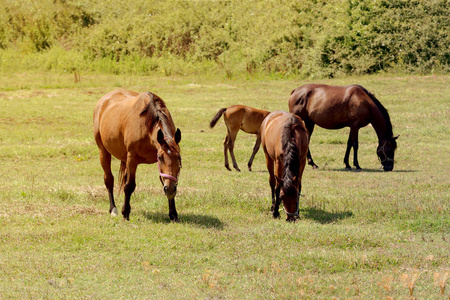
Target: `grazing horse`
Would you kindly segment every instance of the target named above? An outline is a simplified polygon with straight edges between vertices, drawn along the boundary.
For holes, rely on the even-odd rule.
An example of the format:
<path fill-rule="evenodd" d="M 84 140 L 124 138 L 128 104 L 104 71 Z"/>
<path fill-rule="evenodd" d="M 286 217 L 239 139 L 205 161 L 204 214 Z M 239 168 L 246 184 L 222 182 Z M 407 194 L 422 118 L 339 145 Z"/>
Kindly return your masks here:
<path fill-rule="evenodd" d="M 257 136 L 256 142 L 253 149 L 253 152 L 248 163 L 248 170 L 251 171 L 252 162 L 260 146 L 261 142 L 260 127 L 263 120 L 270 113 L 268 111 L 257 109 L 241 105 L 236 105 L 226 108 L 221 108 L 210 122 L 210 128 L 213 128 L 222 115 L 224 115 L 224 119 L 227 129 L 227 133 L 224 143 L 225 167 L 230 170 L 227 151 L 229 150 L 233 163 L 233 167 L 238 171 L 240 171 L 234 155 L 234 145 L 237 134 L 240 129 L 245 132 L 251 134 L 256 134 Z"/>
<path fill-rule="evenodd" d="M 377 154 L 385 171 L 392 171 L 394 166 L 394 155 L 397 145 L 396 140 L 399 136 L 393 137 L 392 126 L 388 112 L 382 104 L 376 99 L 374 95 L 361 86 L 357 85 L 339 86 L 332 86 L 320 84 L 308 84 L 299 87 L 292 91 L 289 100 L 289 111 L 299 116 L 305 123 L 311 137 L 315 124 L 326 129 L 340 129 L 344 127 L 350 127 L 350 131 L 344 161 L 347 169 L 351 169 L 349 162 L 349 157 L 352 146 L 354 150 L 353 163 L 357 170 L 361 170 L 357 159 L 358 143 L 358 133 L 359 129 L 366 126 L 371 123 L 378 137 L 378 143 Z M 315 168 L 319 167 L 313 161 L 310 151 L 308 150 L 308 164 Z"/>
<path fill-rule="evenodd" d="M 122 212 L 124 219 L 128 220 L 131 211 L 130 198 L 135 188 L 135 177 L 137 166 L 142 163 L 149 164 L 157 163 L 161 182 L 169 203 L 169 216 L 171 220 L 177 221 L 178 217 L 175 205 L 175 198 L 177 190 L 178 178 L 181 166 L 181 160 L 179 143 L 181 139 L 181 132 L 175 126 L 171 116 L 163 100 L 153 93 L 147 92 L 139 93 L 127 90 L 116 90 L 107 94 L 100 99 L 95 107 L 93 119 L 93 132 L 99 151 L 101 165 L 104 171 L 104 181 L 109 194 L 110 206 L 109 212 L 114 216 L 118 214 L 114 201 L 113 191 L 114 183 L 114 178 L 111 171 L 111 156 L 117 157 L 121 162 L 119 177 L 125 196 Z"/>
<path fill-rule="evenodd" d="M 287 221 L 294 221 L 299 212 L 299 198 L 301 190 L 301 181 L 306 161 L 309 139 L 307 130 L 302 120 L 296 115 L 282 111 L 276 111 L 269 114 L 264 120 L 261 126 L 261 139 L 266 158 L 267 167 L 270 175 L 269 180 L 272 198 L 272 208 L 273 218 L 280 217 L 279 208 L 280 201 L 283 202 L 284 209 L 287 215 Z"/>

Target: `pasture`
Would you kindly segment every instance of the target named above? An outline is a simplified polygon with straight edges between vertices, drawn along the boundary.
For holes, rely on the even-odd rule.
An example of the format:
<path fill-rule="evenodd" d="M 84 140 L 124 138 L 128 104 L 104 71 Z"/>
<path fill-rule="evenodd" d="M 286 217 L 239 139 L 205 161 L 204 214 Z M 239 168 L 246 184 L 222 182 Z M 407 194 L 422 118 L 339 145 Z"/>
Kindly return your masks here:
<path fill-rule="evenodd" d="M 256 137 L 240 132 L 236 138 L 235 155 L 242 172 L 229 171 L 224 168 L 223 145 L 226 130 L 222 118 L 212 130 L 208 123 L 220 108 L 240 104 L 266 110 L 288 110 L 288 97 L 293 89 L 309 81 L 283 80 L 238 80 L 202 79 L 191 77 L 151 77 L 84 75 L 75 83 L 72 75 L 43 74 L 0 75 L 0 299 L 105 299 L 109 298 L 206 299 L 330 299 L 334 297 L 342 299 L 448 299 L 450 292 L 450 192 L 450 141 L 449 136 L 450 76 L 398 77 L 383 75 L 324 80 L 319 82 L 338 85 L 357 83 L 372 91 L 390 113 L 395 135 L 400 134 L 393 172 L 382 172 L 376 155 L 377 137 L 371 126 L 359 130 L 359 160 L 363 172 L 345 171 L 343 160 L 349 129 L 329 131 L 316 127 L 310 146 L 319 169 L 305 168 L 299 218 L 295 223 L 285 222 L 286 214 L 281 210 L 281 219 L 271 219 L 270 187 L 262 149 L 256 154 L 251 173 L 246 168 Z M 180 223 L 169 222 L 167 200 L 159 183 L 157 165 L 139 165 L 136 177 L 137 188 L 131 199 L 130 221 L 108 215 L 109 203 L 92 131 L 92 115 L 95 104 L 101 96 L 118 87 L 155 93 L 165 101 L 182 136 L 180 144 L 183 162 L 176 200 Z M 118 177 L 119 161 L 113 160 L 113 174 Z M 123 201 L 123 194 L 115 201 L 120 211 Z"/>

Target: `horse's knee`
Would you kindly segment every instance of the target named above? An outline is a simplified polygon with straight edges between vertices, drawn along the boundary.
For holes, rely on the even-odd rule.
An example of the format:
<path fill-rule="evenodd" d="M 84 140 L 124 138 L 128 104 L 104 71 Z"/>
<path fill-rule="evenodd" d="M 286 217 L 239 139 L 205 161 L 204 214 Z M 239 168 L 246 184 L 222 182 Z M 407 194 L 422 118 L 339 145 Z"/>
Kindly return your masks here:
<path fill-rule="evenodd" d="M 105 186 L 106 186 L 108 190 L 112 190 L 114 186 L 114 177 L 111 175 L 106 175 L 104 176 L 104 180 Z"/>
<path fill-rule="evenodd" d="M 134 192 L 136 185 L 134 181 L 132 181 L 127 183 L 126 183 L 124 187 L 124 191 L 126 195 L 130 195 Z"/>

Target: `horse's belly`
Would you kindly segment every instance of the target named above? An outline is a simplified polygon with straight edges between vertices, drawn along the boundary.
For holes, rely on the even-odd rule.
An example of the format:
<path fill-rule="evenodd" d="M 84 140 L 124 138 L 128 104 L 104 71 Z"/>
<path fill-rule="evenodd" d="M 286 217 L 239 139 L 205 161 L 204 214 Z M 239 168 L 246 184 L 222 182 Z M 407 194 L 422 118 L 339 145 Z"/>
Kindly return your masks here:
<path fill-rule="evenodd" d="M 122 139 L 118 136 L 106 135 L 104 135 L 109 137 L 105 139 L 102 138 L 102 142 L 107 151 L 113 156 L 120 160 L 125 161 L 126 161 L 127 155 L 127 150 L 123 139 Z"/>

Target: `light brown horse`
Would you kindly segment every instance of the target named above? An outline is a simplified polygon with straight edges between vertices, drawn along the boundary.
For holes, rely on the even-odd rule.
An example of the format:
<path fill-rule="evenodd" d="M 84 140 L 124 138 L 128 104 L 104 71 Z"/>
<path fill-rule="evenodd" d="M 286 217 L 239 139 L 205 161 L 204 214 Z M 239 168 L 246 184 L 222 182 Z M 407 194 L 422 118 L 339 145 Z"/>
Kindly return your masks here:
<path fill-rule="evenodd" d="M 177 221 L 178 217 L 175 205 L 175 198 L 177 190 L 178 178 L 181 166 L 181 160 L 179 143 L 181 139 L 181 132 L 175 126 L 171 116 L 163 100 L 156 95 L 149 92 L 139 93 L 127 90 L 116 90 L 107 94 L 100 99 L 95 107 L 93 121 L 93 131 L 100 155 L 100 162 L 104 172 L 104 181 L 109 194 L 110 206 L 109 212 L 113 215 L 118 215 L 113 196 L 114 178 L 111 171 L 111 156 L 117 157 L 121 162 L 119 177 L 125 196 L 122 212 L 124 219 L 128 220 L 131 211 L 130 198 L 135 188 L 135 177 L 137 166 L 141 164 L 152 164 L 157 162 L 159 170 L 159 176 L 169 203 L 169 216 L 171 220 Z"/>
<path fill-rule="evenodd" d="M 276 111 L 269 114 L 264 120 L 261 126 L 261 133 L 262 145 L 265 153 L 267 166 L 270 175 L 269 180 L 272 198 L 272 209 L 273 217 L 276 218 L 280 216 L 279 209 L 280 200 L 283 202 L 284 209 L 287 215 L 287 221 L 294 221 L 299 212 L 299 198 L 301 190 L 301 182 L 302 176 L 306 163 L 306 156 L 308 149 L 309 138 L 307 130 L 302 120 L 296 115 L 282 111 Z"/>
<path fill-rule="evenodd" d="M 220 109 L 210 122 L 210 128 L 213 128 L 222 115 L 224 115 L 224 119 L 227 129 L 227 133 L 224 143 L 225 167 L 231 171 L 228 160 L 228 155 L 227 151 L 229 150 L 233 163 L 233 167 L 238 171 L 240 171 L 234 155 L 234 146 L 236 137 L 239 130 L 240 129 L 245 132 L 251 134 L 256 134 L 257 138 L 253 150 L 253 152 L 248 163 L 248 170 L 251 171 L 251 167 L 255 156 L 259 149 L 261 143 L 260 128 L 262 122 L 269 113 L 269 111 L 262 110 L 242 105 L 235 105 L 227 108 Z"/>
<path fill-rule="evenodd" d="M 366 126 L 371 123 L 378 137 L 378 143 L 377 154 L 385 171 L 389 171 L 393 170 L 394 164 L 394 155 L 397 145 L 396 140 L 399 136 L 393 137 L 392 126 L 388 112 L 375 96 L 368 91 L 363 87 L 358 85 L 338 86 L 332 86 L 320 84 L 308 84 L 299 87 L 292 91 L 289 100 L 289 108 L 290 112 L 300 116 L 305 123 L 311 137 L 315 124 L 326 129 L 339 129 L 345 127 L 350 127 L 350 131 L 344 161 L 347 169 L 351 169 L 349 162 L 349 157 L 352 146 L 354 150 L 353 163 L 357 170 L 361 170 L 359 165 L 357 156 L 358 146 L 358 133 L 359 129 Z M 308 149 L 308 164 L 317 169 L 317 166 L 313 161 L 310 151 Z"/>

